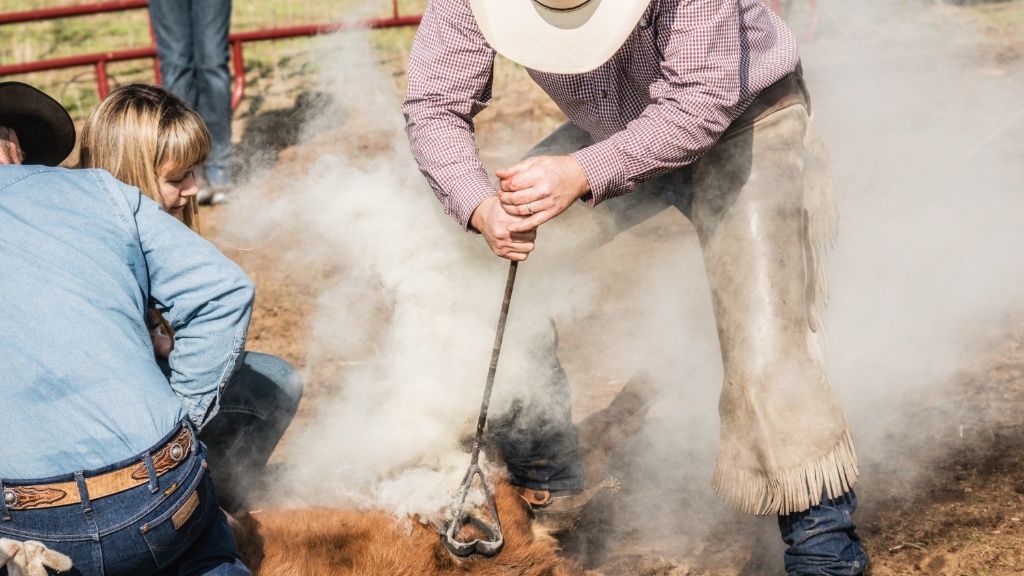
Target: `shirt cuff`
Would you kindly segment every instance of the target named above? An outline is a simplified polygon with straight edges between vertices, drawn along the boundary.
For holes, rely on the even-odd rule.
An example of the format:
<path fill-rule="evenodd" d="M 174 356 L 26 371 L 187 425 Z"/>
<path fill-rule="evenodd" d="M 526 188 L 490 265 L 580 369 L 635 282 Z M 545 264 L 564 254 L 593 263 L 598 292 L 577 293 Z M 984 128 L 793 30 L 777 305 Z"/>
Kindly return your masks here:
<path fill-rule="evenodd" d="M 474 231 L 470 224 L 471 216 L 479 205 L 488 198 L 497 194 L 495 188 L 487 178 L 485 173 L 481 172 L 467 175 L 450 191 L 445 208 L 447 213 L 459 222 L 465 230 Z"/>
<path fill-rule="evenodd" d="M 606 199 L 628 193 L 627 178 L 624 168 L 625 160 L 622 155 L 610 140 L 605 140 L 582 149 L 571 154 L 579 162 L 583 169 L 588 181 L 590 192 L 581 198 L 590 205 L 596 205 Z"/>

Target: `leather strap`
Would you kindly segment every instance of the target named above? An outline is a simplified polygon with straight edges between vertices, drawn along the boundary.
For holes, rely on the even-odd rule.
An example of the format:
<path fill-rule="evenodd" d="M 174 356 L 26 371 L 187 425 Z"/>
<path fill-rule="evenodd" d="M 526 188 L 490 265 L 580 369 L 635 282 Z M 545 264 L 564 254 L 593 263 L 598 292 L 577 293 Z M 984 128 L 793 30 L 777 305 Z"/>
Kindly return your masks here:
<path fill-rule="evenodd" d="M 8 509 L 13 510 L 39 509 L 80 503 L 81 499 L 76 482 L 72 481 L 22 486 L 4 486 L 3 497 Z M 146 483 L 149 479 L 147 467 L 144 460 L 138 463 L 84 479 L 90 500 L 95 500 L 119 493 Z M 192 435 L 189 429 L 183 426 L 179 433 L 152 454 L 153 464 L 158 477 L 174 469 L 189 456 L 192 446 Z"/>
<path fill-rule="evenodd" d="M 804 105 L 810 114 L 811 108 L 810 98 L 802 74 L 802 67 L 799 63 L 797 69 L 763 90 L 754 100 L 740 117 L 732 123 L 724 135 L 724 139 L 748 127 L 775 112 L 794 105 Z"/>

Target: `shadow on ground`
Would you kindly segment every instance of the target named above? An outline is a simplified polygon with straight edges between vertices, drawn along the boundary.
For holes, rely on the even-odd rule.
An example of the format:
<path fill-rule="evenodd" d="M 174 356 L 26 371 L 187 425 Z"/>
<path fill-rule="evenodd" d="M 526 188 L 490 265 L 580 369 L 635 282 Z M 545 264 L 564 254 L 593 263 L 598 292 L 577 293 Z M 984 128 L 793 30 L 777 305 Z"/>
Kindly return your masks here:
<path fill-rule="evenodd" d="M 343 122 L 343 112 L 329 93 L 305 90 L 298 94 L 291 108 L 264 109 L 265 99 L 258 94 L 252 97 L 243 134 L 234 149 L 235 172 L 239 177 L 239 181 L 246 181 L 274 166 L 281 151 L 300 143 Z M 330 122 L 315 120 L 330 117 Z"/>

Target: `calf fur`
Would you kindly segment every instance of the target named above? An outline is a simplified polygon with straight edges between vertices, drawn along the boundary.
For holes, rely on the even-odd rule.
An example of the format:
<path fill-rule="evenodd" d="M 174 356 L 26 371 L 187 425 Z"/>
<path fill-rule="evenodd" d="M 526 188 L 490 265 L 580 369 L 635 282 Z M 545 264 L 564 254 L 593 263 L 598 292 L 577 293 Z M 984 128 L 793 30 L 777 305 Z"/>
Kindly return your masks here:
<path fill-rule="evenodd" d="M 505 541 L 502 551 L 494 557 L 455 558 L 445 550 L 436 528 L 413 519 L 402 519 L 382 511 L 363 511 L 327 508 L 281 509 L 251 512 L 238 518 L 233 527 L 243 559 L 257 576 L 450 576 L 469 574 L 480 576 L 581 576 L 583 571 L 558 555 L 558 541 L 535 523 L 528 504 L 506 480 L 495 478 L 494 493 Z M 580 424 L 581 441 L 589 482 L 600 481 L 609 454 L 618 444 L 641 426 L 653 394 L 651 386 L 643 378 L 634 378 L 605 409 L 594 414 Z M 465 534 L 459 539 L 470 539 L 473 535 Z"/>

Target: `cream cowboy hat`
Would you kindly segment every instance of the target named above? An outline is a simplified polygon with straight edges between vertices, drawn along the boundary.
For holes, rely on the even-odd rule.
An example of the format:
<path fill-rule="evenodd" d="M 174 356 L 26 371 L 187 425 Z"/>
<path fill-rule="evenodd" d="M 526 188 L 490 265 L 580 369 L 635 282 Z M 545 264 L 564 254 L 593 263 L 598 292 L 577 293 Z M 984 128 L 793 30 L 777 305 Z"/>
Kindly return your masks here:
<path fill-rule="evenodd" d="M 528 68 L 544 72 L 566 74 L 588 72 L 603 64 L 618 50 L 634 28 L 651 0 L 469 0 L 476 21 L 488 43 L 500 54 Z"/>

